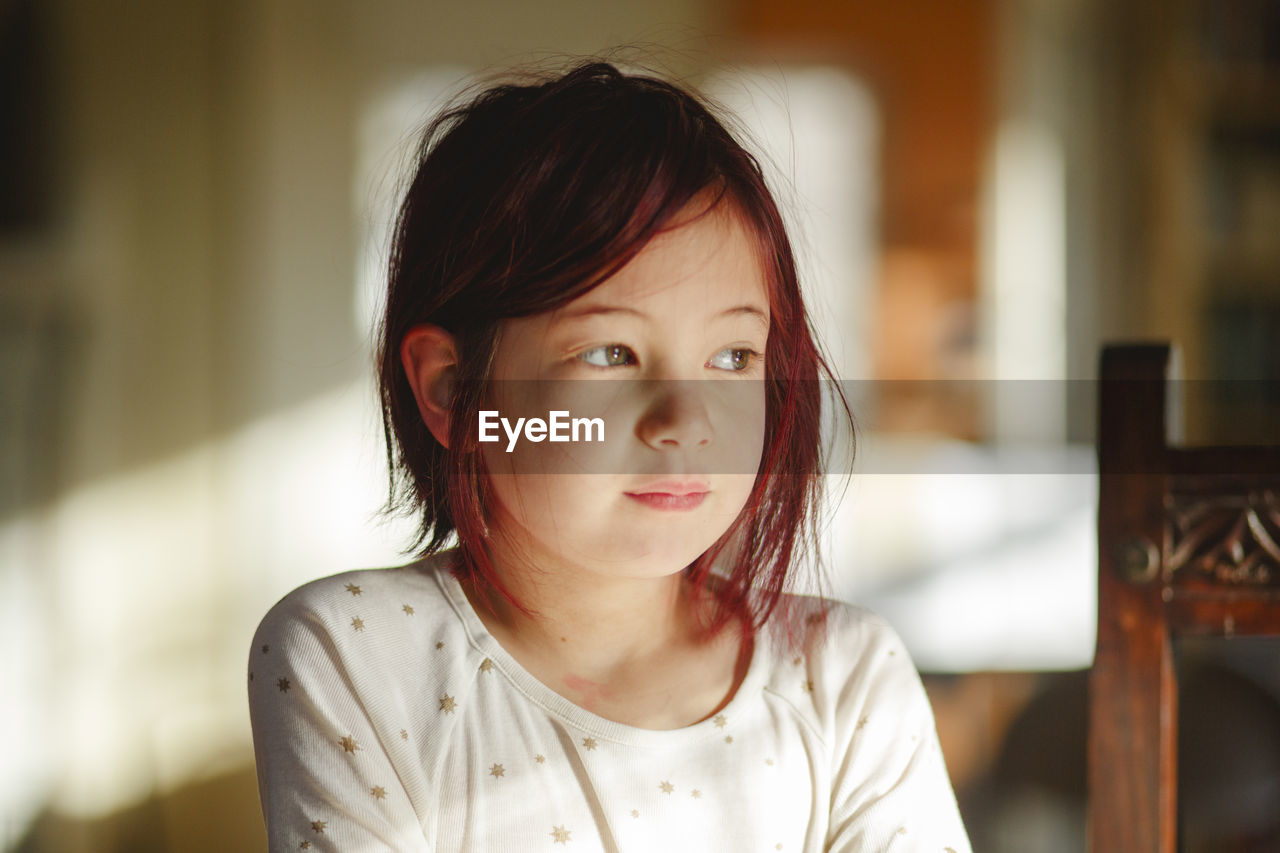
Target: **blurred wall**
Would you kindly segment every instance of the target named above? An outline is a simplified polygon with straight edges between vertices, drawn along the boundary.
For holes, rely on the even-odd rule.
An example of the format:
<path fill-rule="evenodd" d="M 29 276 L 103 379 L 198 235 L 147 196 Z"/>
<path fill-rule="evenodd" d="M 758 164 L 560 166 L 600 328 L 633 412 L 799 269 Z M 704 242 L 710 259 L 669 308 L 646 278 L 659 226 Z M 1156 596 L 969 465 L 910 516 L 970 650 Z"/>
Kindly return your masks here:
<path fill-rule="evenodd" d="M 873 94 L 882 116 L 880 231 L 881 256 L 878 263 L 874 317 L 868 322 L 877 380 L 970 379 L 983 374 L 975 353 L 979 282 L 978 235 L 984 161 L 994 114 L 998 57 L 995 47 L 998 3 L 987 0 L 959 0 L 943 4 L 845 3 L 828 0 L 744 0 L 733 7 L 735 26 L 749 44 L 766 55 L 814 61 L 815 56 L 856 74 Z M 887 429 L 935 430 L 951 436 L 974 438 L 983 430 L 972 407 L 921 406 L 893 397 L 884 401 L 881 426 Z M 907 383 L 884 384 L 885 393 L 906 395 Z"/>
<path fill-rule="evenodd" d="M 716 9 L 697 1 L 533 4 L 490 0 L 478 3 L 351 2 L 130 2 L 109 4 L 69 1 L 49 3 L 46 19 L 54 49 L 58 135 L 59 221 L 49 248 L 51 260 L 61 268 L 71 310 L 92 318 L 93 350 L 84 362 L 79 424 L 61 469 L 68 484 L 149 461 L 316 394 L 365 370 L 362 333 L 351 320 L 351 271 L 355 268 L 357 188 L 354 184 L 356 127 L 362 106 L 379 88 L 430 65 L 501 66 L 533 56 L 590 53 L 629 40 L 697 41 L 691 32 L 715 32 Z"/>

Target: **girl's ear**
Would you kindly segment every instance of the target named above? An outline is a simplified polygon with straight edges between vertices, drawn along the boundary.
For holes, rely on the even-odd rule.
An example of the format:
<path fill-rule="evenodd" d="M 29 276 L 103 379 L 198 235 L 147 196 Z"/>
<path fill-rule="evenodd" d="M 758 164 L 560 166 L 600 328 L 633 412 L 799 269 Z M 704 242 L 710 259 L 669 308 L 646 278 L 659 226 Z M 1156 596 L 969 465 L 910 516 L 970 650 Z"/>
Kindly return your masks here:
<path fill-rule="evenodd" d="M 448 448 L 449 412 L 452 402 L 454 381 L 457 373 L 458 356 L 453 336 L 439 326 L 424 324 L 411 328 L 403 338 L 400 349 L 401 361 L 424 422 L 432 434 L 442 446 Z"/>

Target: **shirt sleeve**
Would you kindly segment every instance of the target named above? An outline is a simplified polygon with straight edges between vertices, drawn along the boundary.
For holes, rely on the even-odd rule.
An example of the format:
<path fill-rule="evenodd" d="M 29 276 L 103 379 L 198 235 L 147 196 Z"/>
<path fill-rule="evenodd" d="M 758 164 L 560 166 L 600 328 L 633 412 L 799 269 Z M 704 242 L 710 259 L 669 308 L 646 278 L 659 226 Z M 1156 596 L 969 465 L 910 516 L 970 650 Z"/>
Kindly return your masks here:
<path fill-rule="evenodd" d="M 845 663 L 843 681 L 835 697 L 834 720 L 836 733 L 830 822 L 826 850 L 840 853 L 875 850 L 890 853 L 972 853 L 941 752 L 931 707 L 916 669 L 895 632 L 882 619 L 864 611 L 853 637 L 841 632 L 840 644 L 856 655 L 851 671 Z"/>
<path fill-rule="evenodd" d="M 260 796 L 271 851 L 430 851 L 422 827 L 400 780 L 391 757 L 356 688 L 352 670 L 359 663 L 343 654 L 325 619 L 294 594 L 276 605 L 259 626 L 250 655 L 248 692 Z"/>

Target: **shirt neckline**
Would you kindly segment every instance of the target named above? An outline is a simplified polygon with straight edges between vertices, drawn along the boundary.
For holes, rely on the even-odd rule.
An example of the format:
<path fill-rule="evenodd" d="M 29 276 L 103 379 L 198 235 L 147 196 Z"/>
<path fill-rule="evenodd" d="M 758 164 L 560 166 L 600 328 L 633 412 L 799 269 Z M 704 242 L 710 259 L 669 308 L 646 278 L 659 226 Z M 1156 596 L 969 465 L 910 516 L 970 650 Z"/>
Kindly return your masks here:
<path fill-rule="evenodd" d="M 431 567 L 442 592 L 458 617 L 472 647 L 491 659 L 495 666 L 525 696 L 572 727 L 599 738 L 634 746 L 661 747 L 687 741 L 696 741 L 723 734 L 747 717 L 753 699 L 762 694 L 766 654 L 761 647 L 761 633 L 754 637 L 747 671 L 728 703 L 713 716 L 692 725 L 676 729 L 646 729 L 607 719 L 577 705 L 553 690 L 527 671 L 490 633 L 472 606 L 453 570 L 459 551 L 455 548 L 439 554 Z"/>

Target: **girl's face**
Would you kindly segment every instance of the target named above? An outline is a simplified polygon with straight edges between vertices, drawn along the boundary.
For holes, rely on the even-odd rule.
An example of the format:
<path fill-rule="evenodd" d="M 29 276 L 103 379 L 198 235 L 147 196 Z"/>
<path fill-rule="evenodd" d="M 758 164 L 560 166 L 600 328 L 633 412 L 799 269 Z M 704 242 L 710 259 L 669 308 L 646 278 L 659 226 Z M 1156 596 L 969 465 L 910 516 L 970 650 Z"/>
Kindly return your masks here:
<path fill-rule="evenodd" d="M 522 430 L 514 445 L 502 425 L 492 430 L 501 440 L 481 445 L 489 483 L 488 525 L 495 546 L 515 545 L 522 559 L 549 570 L 559 566 L 616 577 L 659 577 L 680 571 L 716 541 L 737 517 L 751 492 L 760 463 L 765 433 L 764 361 L 771 313 L 765 277 L 749 234 L 727 203 L 699 217 L 682 215 L 677 226 L 656 236 L 627 266 L 593 290 L 553 312 L 503 322 L 495 360 L 493 394 L 487 407 L 514 428 L 519 417 L 550 420 L 550 411 L 567 412 L 565 419 L 600 418 L 604 441 L 553 442 L 532 442 Z"/>

